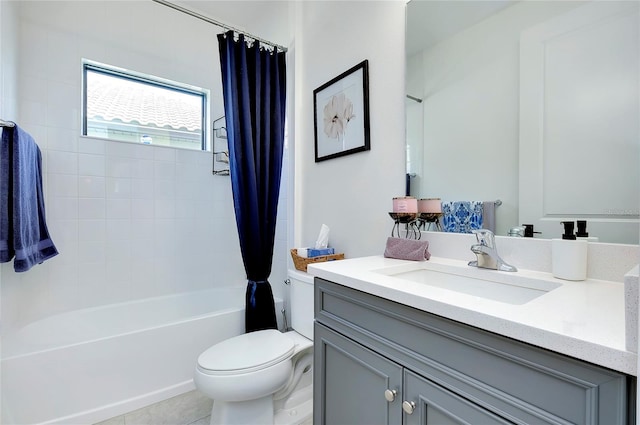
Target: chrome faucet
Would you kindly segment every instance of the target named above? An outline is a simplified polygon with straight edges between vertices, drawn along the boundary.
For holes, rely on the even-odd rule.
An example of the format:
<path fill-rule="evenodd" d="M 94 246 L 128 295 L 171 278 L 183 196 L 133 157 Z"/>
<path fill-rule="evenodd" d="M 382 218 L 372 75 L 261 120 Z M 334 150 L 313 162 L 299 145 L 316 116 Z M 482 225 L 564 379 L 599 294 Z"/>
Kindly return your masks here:
<path fill-rule="evenodd" d="M 470 261 L 467 265 L 477 267 L 512 272 L 517 271 L 517 268 L 508 264 L 498 255 L 495 243 L 494 233 L 487 229 L 481 229 L 471 231 L 476 235 L 477 243 L 471 246 L 471 250 L 477 257 L 477 261 Z"/>

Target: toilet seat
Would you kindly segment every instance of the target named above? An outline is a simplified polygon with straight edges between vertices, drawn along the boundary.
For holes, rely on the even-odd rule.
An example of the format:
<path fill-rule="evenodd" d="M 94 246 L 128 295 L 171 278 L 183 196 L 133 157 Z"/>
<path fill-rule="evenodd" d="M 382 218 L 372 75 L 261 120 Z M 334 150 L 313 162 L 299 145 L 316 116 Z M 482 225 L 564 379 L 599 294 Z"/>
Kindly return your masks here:
<path fill-rule="evenodd" d="M 209 348 L 198 357 L 197 366 L 198 370 L 207 375 L 218 375 L 216 376 L 243 374 L 262 370 L 291 358 L 295 350 L 295 343 L 290 337 L 276 330 L 270 329 L 243 334 L 223 341 Z"/>

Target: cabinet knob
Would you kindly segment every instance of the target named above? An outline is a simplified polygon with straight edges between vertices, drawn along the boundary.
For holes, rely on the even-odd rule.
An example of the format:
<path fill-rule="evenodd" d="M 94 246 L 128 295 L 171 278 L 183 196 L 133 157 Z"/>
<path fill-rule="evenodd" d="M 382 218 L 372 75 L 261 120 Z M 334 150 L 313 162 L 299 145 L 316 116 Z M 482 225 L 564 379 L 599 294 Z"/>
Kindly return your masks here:
<path fill-rule="evenodd" d="M 389 402 L 393 402 L 395 399 L 397 395 L 397 390 L 393 390 L 387 389 L 384 393 L 385 399 Z"/>
<path fill-rule="evenodd" d="M 411 401 L 405 401 L 402 403 L 402 407 L 404 411 L 404 412 L 410 415 L 414 412 L 416 406 L 415 402 Z"/>

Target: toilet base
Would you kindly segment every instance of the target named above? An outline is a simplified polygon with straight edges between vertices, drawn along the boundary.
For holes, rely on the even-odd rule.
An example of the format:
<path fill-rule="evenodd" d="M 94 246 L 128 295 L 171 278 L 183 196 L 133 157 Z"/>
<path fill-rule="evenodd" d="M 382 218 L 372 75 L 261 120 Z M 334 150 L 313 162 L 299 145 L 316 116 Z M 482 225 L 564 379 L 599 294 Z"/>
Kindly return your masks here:
<path fill-rule="evenodd" d="M 218 401 L 214 400 L 212 409 L 210 425 L 244 425 L 267 424 L 272 424 L 274 420 L 274 411 L 273 398 L 270 394 L 269 396 L 248 401 L 234 402 Z"/>
<path fill-rule="evenodd" d="M 312 415 L 313 411 L 313 388 L 310 378 L 307 382 L 300 382 L 304 385 L 294 391 L 285 403 L 275 403 L 274 425 L 312 425 L 313 421 Z"/>

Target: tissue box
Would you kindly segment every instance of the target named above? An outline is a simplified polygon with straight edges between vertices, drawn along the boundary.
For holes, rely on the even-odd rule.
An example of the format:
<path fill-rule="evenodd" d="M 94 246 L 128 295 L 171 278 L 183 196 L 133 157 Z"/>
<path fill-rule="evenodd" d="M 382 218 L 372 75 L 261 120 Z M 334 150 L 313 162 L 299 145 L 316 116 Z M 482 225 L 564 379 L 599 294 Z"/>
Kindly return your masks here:
<path fill-rule="evenodd" d="M 306 251 L 306 249 L 291 249 L 290 252 L 296 269 L 302 271 L 306 272 L 308 264 L 344 259 L 344 255 L 343 253 L 328 255 L 318 256 L 310 258 L 306 258 L 299 255 L 298 252 L 303 250 Z"/>
<path fill-rule="evenodd" d="M 297 256 L 304 258 L 310 258 L 314 257 L 327 255 L 331 255 L 335 253 L 334 248 L 317 249 L 313 248 L 297 248 Z"/>
<path fill-rule="evenodd" d="M 319 256 L 330 255 L 334 254 L 335 252 L 334 248 L 326 248 L 322 249 L 308 248 L 307 251 L 307 258 L 311 258 Z"/>

